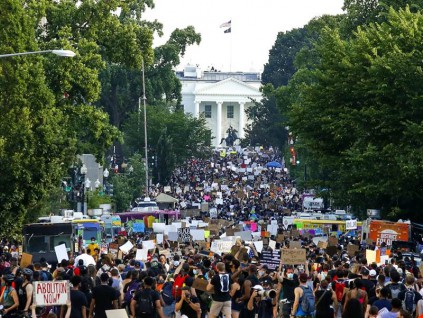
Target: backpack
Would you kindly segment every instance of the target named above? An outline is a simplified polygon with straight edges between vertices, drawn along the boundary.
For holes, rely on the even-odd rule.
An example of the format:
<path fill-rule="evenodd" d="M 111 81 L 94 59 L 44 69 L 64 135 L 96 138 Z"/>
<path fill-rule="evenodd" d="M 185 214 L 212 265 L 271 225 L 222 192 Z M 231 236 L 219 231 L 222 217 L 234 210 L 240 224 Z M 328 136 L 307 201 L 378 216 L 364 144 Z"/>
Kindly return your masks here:
<path fill-rule="evenodd" d="M 53 280 L 53 276 L 52 275 L 49 271 L 43 270 L 42 270 L 40 274 L 42 282 L 43 281 L 51 281 Z"/>
<path fill-rule="evenodd" d="M 390 284 L 389 287 L 391 291 L 392 299 L 394 298 L 398 298 L 398 296 L 401 290 L 400 285 L 399 283 L 392 283 L 394 284 Z"/>
<path fill-rule="evenodd" d="M 171 305 L 175 300 L 175 298 L 173 296 L 173 283 L 171 282 L 167 282 L 163 285 L 161 293 L 162 297 L 163 300 L 166 305 Z"/>
<path fill-rule="evenodd" d="M 338 302 L 342 302 L 344 294 L 345 283 L 342 281 L 336 281 L 335 284 L 335 292 Z"/>
<path fill-rule="evenodd" d="M 403 309 L 407 311 L 412 314 L 414 312 L 415 308 L 415 293 L 413 289 L 412 288 L 408 288 L 405 293 L 403 302 L 402 303 Z"/>
<path fill-rule="evenodd" d="M 182 293 L 182 287 L 184 286 L 186 278 L 189 276 L 187 275 L 183 275 L 185 276 L 179 275 L 178 275 L 174 278 L 174 282 L 172 290 L 172 294 L 175 299 L 180 298 Z"/>
<path fill-rule="evenodd" d="M 137 297 L 136 308 L 136 316 L 140 317 L 151 315 L 155 314 L 154 313 L 154 305 L 153 300 L 151 296 L 151 292 L 146 290 L 142 290 Z"/>
<path fill-rule="evenodd" d="M 220 274 L 219 277 L 220 277 L 221 291 L 222 293 L 226 293 L 229 292 L 229 274 Z"/>
<path fill-rule="evenodd" d="M 309 287 L 305 287 L 301 286 L 302 290 L 303 290 L 303 294 L 301 302 L 301 308 L 304 313 L 313 313 L 315 310 L 315 297 L 314 297 L 312 289 Z"/>
<path fill-rule="evenodd" d="M 124 289 L 124 302 L 126 303 L 130 303 L 130 302 L 133 297 L 134 292 L 136 292 L 139 288 L 141 285 L 141 283 L 140 282 L 136 280 L 132 280 L 131 282 L 127 283 Z"/>

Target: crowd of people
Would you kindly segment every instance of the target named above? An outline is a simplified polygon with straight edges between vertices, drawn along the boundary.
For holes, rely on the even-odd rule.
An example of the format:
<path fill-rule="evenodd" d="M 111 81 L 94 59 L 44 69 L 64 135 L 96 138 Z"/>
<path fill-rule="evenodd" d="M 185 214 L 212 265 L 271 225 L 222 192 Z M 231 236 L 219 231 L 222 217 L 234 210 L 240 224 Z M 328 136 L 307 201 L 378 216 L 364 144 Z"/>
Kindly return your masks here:
<path fill-rule="evenodd" d="M 337 241 L 336 251 L 329 252 L 327 247 L 318 245 L 309 235 L 287 232 L 281 223 L 287 210 L 301 210 L 301 197 L 285 167 L 267 168 L 266 163 L 273 161 L 282 163 L 281 156 L 273 149 L 259 149 L 252 151 L 236 151 L 216 154 L 209 160 L 190 160 L 175 171 L 168 186 L 168 193 L 179 199 L 179 208 L 186 209 L 207 202 L 217 211 L 217 215 L 201 214 L 197 218 L 231 219 L 232 225 L 253 219 L 268 223 L 275 219 L 279 225 L 278 234 L 284 234 L 283 239 L 277 240 L 274 234 L 268 239 L 263 239 L 263 247 L 259 251 L 253 243 L 237 239 L 231 252 L 215 253 L 194 241 L 172 244 L 166 238 L 150 250 L 145 261 L 137 260 L 135 250 L 143 246 L 143 237 L 139 235 L 120 237 L 115 242 L 133 241 L 134 248 L 126 254 L 99 254 L 99 242 L 94 238 L 80 255 L 72 255 L 51 266 L 43 258 L 23 266 L 15 244 L 2 242 L 0 269 L 2 281 L 0 300 L 3 317 L 33 316 L 69 318 L 106 318 L 110 310 L 123 309 L 130 318 L 178 317 L 189 318 L 257 318 L 295 317 L 312 318 L 423 317 L 423 286 L 420 268 L 413 257 L 403 257 L 400 251 L 392 250 L 388 263 L 380 264 L 366 260 L 366 245 L 356 237 L 341 235 Z M 34 285 L 40 281 L 64 281 L 70 281 L 70 300 L 61 306 L 43 307 L 36 303 Z M 304 261 L 289 265 L 281 260 L 274 268 L 262 259 L 265 252 L 283 253 L 294 246 L 305 251 Z M 158 185 L 151 192 L 152 197 L 166 190 Z M 352 244 L 359 247 L 352 253 L 347 247 Z M 219 237 L 226 233 L 223 227 L 219 232 Z"/>

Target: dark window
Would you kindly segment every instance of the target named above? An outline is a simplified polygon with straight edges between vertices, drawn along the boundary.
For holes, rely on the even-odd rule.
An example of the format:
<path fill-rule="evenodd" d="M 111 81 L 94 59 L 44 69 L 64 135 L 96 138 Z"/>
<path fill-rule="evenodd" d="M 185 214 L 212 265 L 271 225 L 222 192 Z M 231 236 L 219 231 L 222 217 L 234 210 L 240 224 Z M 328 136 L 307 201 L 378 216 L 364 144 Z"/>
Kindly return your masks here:
<path fill-rule="evenodd" d="M 205 118 L 212 118 L 212 114 L 211 105 L 205 105 L 205 110 L 204 112 Z"/>
<path fill-rule="evenodd" d="M 234 118 L 234 106 L 232 105 L 228 105 L 227 108 L 227 118 Z"/>

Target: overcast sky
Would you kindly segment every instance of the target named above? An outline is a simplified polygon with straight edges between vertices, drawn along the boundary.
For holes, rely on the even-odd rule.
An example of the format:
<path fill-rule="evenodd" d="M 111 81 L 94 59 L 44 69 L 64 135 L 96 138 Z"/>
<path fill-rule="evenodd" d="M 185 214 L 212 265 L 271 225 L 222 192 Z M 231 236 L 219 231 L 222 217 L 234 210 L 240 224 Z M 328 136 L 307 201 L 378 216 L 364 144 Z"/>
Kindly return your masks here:
<path fill-rule="evenodd" d="M 191 0 L 155 0 L 155 8 L 146 12 L 144 18 L 151 21 L 156 19 L 164 25 L 164 37 L 158 38 L 156 34 L 155 45 L 160 45 L 166 42 L 171 32 L 176 28 L 184 28 L 189 25 L 193 25 L 197 32 L 201 33 L 202 39 L 201 44 L 189 47 L 177 70 L 181 70 L 188 63 L 193 65 L 197 64 L 204 69 L 213 66 L 220 71 L 263 71 L 263 66 L 268 60 L 269 51 L 275 42 L 278 32 L 284 32 L 304 25 L 313 18 L 326 14 L 337 14 L 342 13 L 343 0 Z M 232 32 L 224 34 L 225 28 L 220 28 L 221 23 L 232 21 Z"/>

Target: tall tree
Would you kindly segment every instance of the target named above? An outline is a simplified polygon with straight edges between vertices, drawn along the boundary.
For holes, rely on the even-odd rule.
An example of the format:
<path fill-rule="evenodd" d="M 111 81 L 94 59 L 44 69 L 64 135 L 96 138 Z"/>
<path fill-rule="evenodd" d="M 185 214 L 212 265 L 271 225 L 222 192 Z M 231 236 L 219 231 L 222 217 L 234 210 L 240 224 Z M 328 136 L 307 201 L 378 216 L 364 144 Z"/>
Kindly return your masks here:
<path fill-rule="evenodd" d="M 344 41 L 336 29 L 326 28 L 314 52 L 319 58 L 310 59 L 294 77 L 291 83 L 292 89 L 297 91 L 289 109 L 290 125 L 304 144 L 312 151 L 314 159 L 325 169 L 329 171 L 328 178 L 335 199 L 345 204 L 352 204 L 358 211 L 370 207 L 382 207 L 385 212 L 402 210 L 412 213 L 422 204 L 422 198 L 420 188 L 423 183 L 422 177 L 419 173 L 423 163 L 421 156 L 423 145 L 419 137 L 423 127 L 423 114 L 421 110 L 423 77 L 421 67 L 423 45 L 421 41 L 423 20 L 421 13 L 413 13 L 407 8 L 398 12 L 391 9 L 386 18 L 387 22 L 380 24 L 373 24 L 357 30 L 355 37 Z M 415 213 L 415 217 L 422 218 Z"/>

